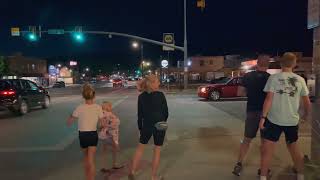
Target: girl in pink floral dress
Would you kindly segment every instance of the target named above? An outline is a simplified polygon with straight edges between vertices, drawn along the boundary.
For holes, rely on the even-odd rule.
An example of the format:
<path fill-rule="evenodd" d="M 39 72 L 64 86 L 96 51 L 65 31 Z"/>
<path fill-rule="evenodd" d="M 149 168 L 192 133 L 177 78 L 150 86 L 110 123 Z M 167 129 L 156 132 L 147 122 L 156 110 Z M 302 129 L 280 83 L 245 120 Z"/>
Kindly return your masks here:
<path fill-rule="evenodd" d="M 103 148 L 103 152 L 106 153 L 108 145 L 112 144 L 112 161 L 113 159 L 112 165 L 112 169 L 115 170 L 124 167 L 122 166 L 117 165 L 117 156 L 119 149 L 119 129 L 120 121 L 118 117 L 112 112 L 112 104 L 109 102 L 103 102 L 102 107 L 103 112 L 104 116 L 102 120 L 100 122 L 100 130 L 98 135 L 100 140 L 101 140 Z M 107 168 L 102 168 L 101 171 L 103 172 L 107 172 Z"/>

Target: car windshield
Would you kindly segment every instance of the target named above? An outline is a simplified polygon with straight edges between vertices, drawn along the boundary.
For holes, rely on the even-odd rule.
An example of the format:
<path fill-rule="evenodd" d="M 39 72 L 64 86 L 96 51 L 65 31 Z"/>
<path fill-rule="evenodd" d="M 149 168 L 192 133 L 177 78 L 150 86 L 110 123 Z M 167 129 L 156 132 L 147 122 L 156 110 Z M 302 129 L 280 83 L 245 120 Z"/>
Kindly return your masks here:
<path fill-rule="evenodd" d="M 217 79 L 214 83 L 215 84 L 225 84 L 230 81 L 231 78 L 219 78 L 221 79 Z"/>

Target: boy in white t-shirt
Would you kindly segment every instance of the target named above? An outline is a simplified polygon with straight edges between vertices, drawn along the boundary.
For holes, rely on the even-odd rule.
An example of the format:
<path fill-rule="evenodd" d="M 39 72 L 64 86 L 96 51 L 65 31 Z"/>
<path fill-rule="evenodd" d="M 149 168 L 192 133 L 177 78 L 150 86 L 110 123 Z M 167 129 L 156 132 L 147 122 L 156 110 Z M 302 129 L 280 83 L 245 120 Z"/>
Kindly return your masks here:
<path fill-rule="evenodd" d="M 285 135 L 287 146 L 295 165 L 298 174 L 297 180 L 304 180 L 304 167 L 303 156 L 298 147 L 297 140 L 298 142 L 298 131 L 299 127 L 298 125 L 300 120 L 306 120 L 310 112 L 311 106 L 309 96 L 309 92 L 305 80 L 301 77 L 293 73 L 293 69 L 296 65 L 297 57 L 292 53 L 285 53 L 281 59 L 280 62 L 282 68 L 282 72 L 271 76 L 270 77 L 266 85 L 264 90 L 267 94 L 267 96 L 264 103 L 263 112 L 260 122 L 261 135 L 263 139 L 261 163 L 261 173 L 260 180 L 267 180 L 268 169 L 270 165 L 275 147 L 275 146 L 283 132 Z M 298 112 L 301 100 L 303 102 L 304 110 L 304 115 L 300 118 Z"/>
<path fill-rule="evenodd" d="M 73 113 L 68 119 L 67 122 L 68 126 L 71 126 L 74 121 L 78 119 L 78 125 L 80 145 L 83 151 L 84 155 L 84 165 L 86 180 L 95 180 L 95 160 L 96 148 L 98 141 L 97 127 L 99 120 L 103 119 L 103 114 L 101 106 L 97 104 L 95 104 L 94 100 L 95 96 L 95 92 L 93 88 L 88 84 L 84 85 L 82 95 L 85 100 L 85 103 L 78 106 Z"/>

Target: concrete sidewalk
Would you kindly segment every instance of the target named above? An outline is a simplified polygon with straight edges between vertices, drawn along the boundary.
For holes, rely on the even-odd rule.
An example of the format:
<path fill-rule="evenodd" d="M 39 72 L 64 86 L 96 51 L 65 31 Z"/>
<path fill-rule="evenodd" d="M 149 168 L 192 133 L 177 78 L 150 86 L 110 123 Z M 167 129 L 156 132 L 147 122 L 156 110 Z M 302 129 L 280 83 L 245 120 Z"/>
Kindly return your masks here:
<path fill-rule="evenodd" d="M 163 176 L 165 180 L 253 180 L 258 179 L 257 172 L 260 162 L 260 153 L 259 151 L 260 143 L 258 138 L 253 142 L 248 156 L 244 163 L 244 169 L 241 177 L 236 177 L 231 173 L 235 164 L 237 158 L 240 140 L 242 139 L 244 126 L 243 119 L 215 107 L 206 102 L 195 100 L 194 96 L 187 96 L 167 95 L 167 99 L 170 111 L 169 126 L 165 143 L 162 149 L 161 162 L 159 173 Z M 120 117 L 122 124 L 127 123 L 131 123 L 128 127 L 120 129 L 120 138 L 122 149 L 119 161 L 127 165 L 134 153 L 138 137 L 137 129 L 131 127 L 136 127 L 136 110 L 128 107 L 134 107 L 137 100 L 128 98 L 132 101 L 127 101 L 116 108 L 119 112 Z M 271 168 L 273 173 L 272 180 L 296 180 L 295 174 L 292 171 L 292 162 L 286 147 L 283 136 L 276 149 Z M 80 158 L 78 161 L 70 162 L 70 165 L 55 172 L 43 180 L 70 179 L 78 180 L 83 179 L 83 172 Z M 143 161 L 137 176 L 135 180 L 150 180 L 152 153 L 153 145 L 148 145 L 145 150 Z M 97 175 L 97 180 L 124 180 L 128 179 L 128 167 L 117 171 L 110 176 L 98 172 Z M 311 140 L 309 131 L 307 127 L 301 129 L 302 133 L 299 142 L 301 149 L 305 154 L 310 155 L 310 148 Z M 307 167 L 306 180 L 320 180 L 316 175 L 319 175 L 319 167 L 315 166 Z M 104 157 L 101 153 L 97 153 L 97 171 L 102 167 Z M 127 145 L 123 143 L 125 139 L 128 140 Z M 120 114 L 124 109 L 126 112 Z M 109 157 L 108 162 L 112 162 Z M 151 140 L 149 144 L 153 143 Z"/>

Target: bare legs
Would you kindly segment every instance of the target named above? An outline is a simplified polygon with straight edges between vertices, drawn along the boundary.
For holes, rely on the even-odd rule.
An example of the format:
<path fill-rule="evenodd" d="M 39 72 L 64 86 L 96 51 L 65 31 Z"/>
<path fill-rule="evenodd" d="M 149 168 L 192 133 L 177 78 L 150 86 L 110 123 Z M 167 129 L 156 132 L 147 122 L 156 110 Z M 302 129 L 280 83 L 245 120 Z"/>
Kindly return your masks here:
<path fill-rule="evenodd" d="M 83 149 L 84 158 L 83 161 L 84 161 L 84 165 L 86 180 L 94 180 L 95 178 L 96 173 L 95 166 L 95 161 L 96 147 L 89 147 L 85 149 Z"/>
<path fill-rule="evenodd" d="M 157 174 L 160 162 L 161 146 L 155 146 L 154 149 L 152 165 L 152 180 L 158 180 Z M 135 174 L 140 161 L 142 157 L 144 151 L 145 145 L 140 143 L 137 148 L 135 154 L 133 158 L 131 167 L 130 172 L 130 174 L 134 175 Z"/>

